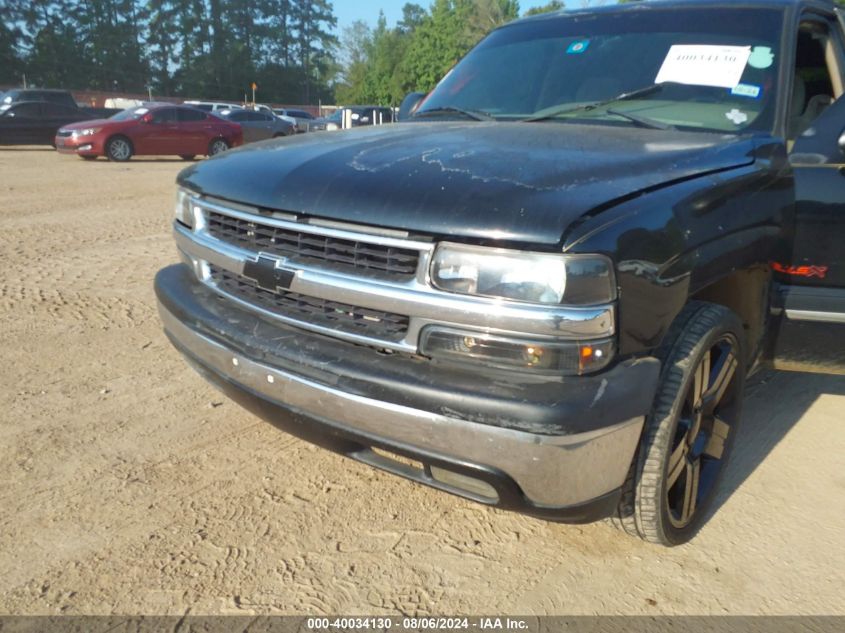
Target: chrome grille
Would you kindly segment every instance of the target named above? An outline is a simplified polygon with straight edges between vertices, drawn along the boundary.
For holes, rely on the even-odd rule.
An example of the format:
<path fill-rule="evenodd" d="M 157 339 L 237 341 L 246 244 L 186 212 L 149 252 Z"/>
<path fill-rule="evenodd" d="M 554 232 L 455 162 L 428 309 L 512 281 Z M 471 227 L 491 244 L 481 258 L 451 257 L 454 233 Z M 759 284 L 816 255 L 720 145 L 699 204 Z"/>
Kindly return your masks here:
<path fill-rule="evenodd" d="M 261 252 L 282 257 L 293 263 L 307 266 L 312 265 L 341 271 L 387 278 L 409 280 L 415 276 L 419 259 L 419 251 L 298 231 L 231 216 L 211 211 L 207 211 L 207 230 L 210 235 L 233 246 L 256 252 Z"/>
<path fill-rule="evenodd" d="M 408 328 L 409 320 L 407 316 L 369 309 L 312 297 L 288 291 L 274 292 L 258 287 L 255 282 L 215 266 L 211 265 L 209 269 L 211 281 L 220 291 L 250 304 L 284 317 L 361 336 L 389 341 L 400 341 L 405 335 Z"/>

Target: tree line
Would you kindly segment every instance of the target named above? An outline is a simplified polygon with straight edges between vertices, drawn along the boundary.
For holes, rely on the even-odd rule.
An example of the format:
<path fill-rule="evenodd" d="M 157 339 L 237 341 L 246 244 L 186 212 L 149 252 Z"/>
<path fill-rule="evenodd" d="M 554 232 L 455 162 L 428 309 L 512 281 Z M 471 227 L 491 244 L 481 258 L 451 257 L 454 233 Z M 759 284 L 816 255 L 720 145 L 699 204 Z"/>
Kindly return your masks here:
<path fill-rule="evenodd" d="M 410 2 L 404 6 L 402 21 L 389 29 L 383 15 L 374 29 L 359 21 L 344 29 L 340 39 L 334 35 L 337 23 L 331 0 L 0 0 L 0 84 L 20 85 L 24 76 L 29 85 L 153 94 L 157 95 L 240 100 L 256 81 L 259 101 L 312 104 L 318 101 L 396 105 L 409 90 L 427 90 L 490 29 L 520 16 L 518 0 L 435 0 L 428 9 Z M 531 13 L 563 8 L 563 2 L 555 0 Z"/>
<path fill-rule="evenodd" d="M 338 71 L 333 55 L 338 43 L 333 31 L 337 23 L 330 0 L 0 0 L 0 83 L 20 84 L 25 74 L 28 83 L 39 86 L 122 91 L 167 96 L 190 96 L 240 101 L 254 80 L 259 86 L 259 98 L 269 101 L 309 103 L 332 98 L 332 83 Z"/>

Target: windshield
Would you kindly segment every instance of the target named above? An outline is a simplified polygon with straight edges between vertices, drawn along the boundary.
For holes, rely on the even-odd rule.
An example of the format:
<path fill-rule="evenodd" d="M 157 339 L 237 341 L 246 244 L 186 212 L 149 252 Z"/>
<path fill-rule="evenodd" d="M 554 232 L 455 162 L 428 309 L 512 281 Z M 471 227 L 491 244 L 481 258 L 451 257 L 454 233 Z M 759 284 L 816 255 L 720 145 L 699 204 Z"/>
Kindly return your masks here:
<path fill-rule="evenodd" d="M 434 115 L 459 116 L 453 109 L 491 115 L 499 120 L 574 121 L 613 125 L 633 125 L 619 112 L 681 128 L 726 132 L 773 129 L 782 12 L 769 9 L 653 9 L 601 12 L 523 21 L 494 32 L 473 50 L 441 81 L 416 113 L 430 120 Z M 634 99 L 626 94 L 660 83 L 660 90 L 646 91 Z M 611 101 L 624 94 L 623 101 Z"/>
<path fill-rule="evenodd" d="M 122 111 L 110 117 L 111 120 L 120 121 L 134 119 L 139 119 L 150 110 L 147 108 L 142 108 L 134 107 Z"/>

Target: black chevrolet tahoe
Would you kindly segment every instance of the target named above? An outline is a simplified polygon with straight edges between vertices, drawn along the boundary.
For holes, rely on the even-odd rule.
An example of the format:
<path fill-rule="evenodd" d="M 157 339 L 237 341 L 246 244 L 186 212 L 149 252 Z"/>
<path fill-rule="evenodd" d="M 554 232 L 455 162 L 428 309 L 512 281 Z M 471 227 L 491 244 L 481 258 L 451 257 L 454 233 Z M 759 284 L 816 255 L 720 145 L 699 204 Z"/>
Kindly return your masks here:
<path fill-rule="evenodd" d="M 325 135 L 308 135 L 251 146 L 190 167 L 179 175 L 174 232 L 182 263 L 160 271 L 154 283 L 167 336 L 199 372 L 239 403 L 288 432 L 373 466 L 485 504 L 566 523 L 610 519 L 625 532 L 665 546 L 684 543 L 699 529 L 732 448 L 741 416 L 744 380 L 758 366 L 836 373 L 845 371 L 845 31 L 833 3 L 809 0 L 694 0 L 637 3 L 523 19 L 493 31 L 424 98 L 410 96 L 407 122 Z"/>

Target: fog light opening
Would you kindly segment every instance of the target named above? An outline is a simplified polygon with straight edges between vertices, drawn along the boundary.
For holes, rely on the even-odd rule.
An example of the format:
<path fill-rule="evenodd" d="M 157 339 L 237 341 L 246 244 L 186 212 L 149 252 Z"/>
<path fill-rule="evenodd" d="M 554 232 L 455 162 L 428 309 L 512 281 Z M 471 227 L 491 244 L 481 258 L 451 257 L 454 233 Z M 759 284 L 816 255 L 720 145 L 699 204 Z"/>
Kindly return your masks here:
<path fill-rule="evenodd" d="M 431 465 L 430 470 L 432 478 L 441 483 L 464 492 L 483 499 L 491 503 L 496 503 L 499 499 L 499 495 L 493 486 L 483 480 L 444 469 Z"/>

